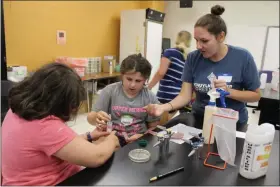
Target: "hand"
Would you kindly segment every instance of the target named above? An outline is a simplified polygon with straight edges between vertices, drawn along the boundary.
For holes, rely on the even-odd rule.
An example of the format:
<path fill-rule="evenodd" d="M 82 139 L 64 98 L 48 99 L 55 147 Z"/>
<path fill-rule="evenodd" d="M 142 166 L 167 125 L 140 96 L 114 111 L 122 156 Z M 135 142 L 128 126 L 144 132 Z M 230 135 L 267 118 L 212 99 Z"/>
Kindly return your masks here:
<path fill-rule="evenodd" d="M 147 113 L 152 116 L 157 116 L 157 117 L 162 115 L 164 112 L 163 108 L 161 107 L 164 105 L 154 104 L 150 104 L 144 107 L 145 110 L 146 108 Z"/>
<path fill-rule="evenodd" d="M 111 118 L 107 113 L 103 111 L 99 111 L 98 113 L 97 111 L 96 118 L 96 126 L 99 131 L 106 131 L 107 129 L 107 122 L 111 120 Z"/>
<path fill-rule="evenodd" d="M 215 88 L 220 88 L 226 91 L 228 91 L 228 88 L 225 80 L 216 80 L 218 79 L 214 80 L 214 84 Z"/>
<path fill-rule="evenodd" d="M 104 136 L 108 136 L 110 133 L 105 131 L 101 131 L 96 128 L 95 130 L 90 133 L 92 138 L 93 138 L 94 141 L 99 139 L 99 138 Z"/>
<path fill-rule="evenodd" d="M 136 134 L 132 136 L 127 139 L 126 138 L 127 143 L 131 143 L 136 140 L 142 137 L 144 135 L 142 134 Z"/>
<path fill-rule="evenodd" d="M 115 145 L 115 151 L 119 149 L 120 147 L 119 140 L 117 136 L 115 135 L 116 131 L 112 131 L 109 135 L 109 136 L 106 137 L 106 140 L 112 141 Z"/>

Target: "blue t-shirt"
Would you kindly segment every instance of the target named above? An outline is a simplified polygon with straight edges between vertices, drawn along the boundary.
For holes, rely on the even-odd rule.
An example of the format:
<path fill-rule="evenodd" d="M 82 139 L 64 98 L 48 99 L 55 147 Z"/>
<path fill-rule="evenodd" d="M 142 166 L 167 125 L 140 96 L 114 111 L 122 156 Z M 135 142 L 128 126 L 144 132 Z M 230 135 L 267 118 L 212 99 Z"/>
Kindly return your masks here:
<path fill-rule="evenodd" d="M 205 107 L 208 103 L 210 98 L 207 93 L 211 88 L 210 81 L 207 77 L 212 73 L 218 78 L 219 75 L 227 74 L 228 77 L 232 76 L 232 79 L 227 82 L 228 87 L 238 90 L 248 90 L 253 91 L 260 87 L 260 81 L 256 65 L 254 60 L 251 54 L 246 50 L 241 48 L 228 45 L 228 52 L 224 58 L 218 62 L 214 62 L 209 59 L 204 58 L 200 51 L 197 50 L 192 52 L 188 55 L 183 74 L 182 79 L 184 81 L 192 84 L 196 94 L 196 99 L 192 107 L 193 112 L 197 114 L 203 116 Z M 248 119 L 248 112 L 244 102 L 237 101 L 230 98 L 226 98 L 225 100 L 227 107 L 239 112 L 239 120 L 238 122 L 242 124 L 247 123 Z M 216 103 L 218 107 L 221 106 L 220 99 L 216 99 Z"/>
<path fill-rule="evenodd" d="M 163 103 L 166 103 L 174 99 L 179 93 L 181 89 L 182 83 L 182 76 L 185 63 L 185 59 L 183 54 L 179 49 L 175 48 L 169 48 L 171 49 L 166 49 L 161 57 L 165 57 L 169 59 L 171 63 L 166 73 L 163 78 L 163 79 L 160 80 L 159 87 L 157 94 L 158 99 Z"/>

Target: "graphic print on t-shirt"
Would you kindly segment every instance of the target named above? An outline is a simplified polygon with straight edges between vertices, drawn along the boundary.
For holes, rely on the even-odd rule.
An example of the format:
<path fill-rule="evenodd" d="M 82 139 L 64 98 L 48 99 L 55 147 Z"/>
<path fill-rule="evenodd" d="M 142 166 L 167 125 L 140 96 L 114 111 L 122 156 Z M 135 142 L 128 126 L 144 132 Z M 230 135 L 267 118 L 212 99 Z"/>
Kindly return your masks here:
<path fill-rule="evenodd" d="M 121 118 L 121 122 L 124 127 L 131 125 L 133 122 L 133 117 L 130 115 L 122 115 Z"/>
<path fill-rule="evenodd" d="M 116 106 L 112 106 L 112 111 L 119 120 L 113 120 L 113 129 L 117 131 L 117 135 L 122 136 L 123 136 L 123 132 L 126 132 L 129 137 L 138 133 L 143 129 L 142 125 L 143 121 L 145 123 L 143 120 L 143 117 L 147 116 L 146 110 L 141 107 L 136 107 Z"/>
<path fill-rule="evenodd" d="M 195 90 L 199 92 L 206 93 L 214 87 L 214 83 L 213 82 L 217 77 L 212 71 L 207 77 L 208 81 L 209 79 L 210 84 L 196 83 L 195 81 L 194 86 Z M 228 88 L 232 88 L 232 84 L 230 84 L 231 82 L 232 76 L 228 75 L 230 74 L 225 74 L 221 73 L 219 75 L 218 73 L 218 80 L 225 80 L 227 82 L 227 86 Z"/>

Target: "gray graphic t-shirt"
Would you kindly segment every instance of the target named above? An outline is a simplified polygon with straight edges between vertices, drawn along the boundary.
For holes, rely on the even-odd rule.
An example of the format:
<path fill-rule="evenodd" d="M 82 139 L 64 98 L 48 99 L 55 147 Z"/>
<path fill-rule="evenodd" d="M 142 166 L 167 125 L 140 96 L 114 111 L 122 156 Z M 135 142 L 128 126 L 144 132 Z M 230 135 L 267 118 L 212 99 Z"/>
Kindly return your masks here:
<path fill-rule="evenodd" d="M 127 97 L 123 90 L 121 82 L 117 82 L 109 85 L 104 88 L 101 92 L 97 101 L 93 106 L 93 111 L 97 112 L 101 110 L 111 115 L 113 126 L 113 130 L 116 130 L 119 136 L 123 136 L 124 131 L 129 137 L 135 134 L 140 133 L 144 133 L 147 129 L 147 123 L 161 120 L 159 117 L 155 117 L 149 116 L 143 108 L 145 106 L 149 104 L 156 104 L 154 103 L 160 104 L 156 97 L 151 91 L 144 87 L 140 92 L 135 98 L 131 98 Z"/>

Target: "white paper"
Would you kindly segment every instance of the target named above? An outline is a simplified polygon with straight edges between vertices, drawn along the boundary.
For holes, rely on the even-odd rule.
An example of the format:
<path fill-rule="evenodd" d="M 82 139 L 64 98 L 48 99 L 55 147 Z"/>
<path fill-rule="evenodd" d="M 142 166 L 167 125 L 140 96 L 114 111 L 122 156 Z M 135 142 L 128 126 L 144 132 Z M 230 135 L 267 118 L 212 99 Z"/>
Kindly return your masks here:
<path fill-rule="evenodd" d="M 194 137 L 188 133 L 198 134 L 202 133 L 202 130 L 201 129 L 197 129 L 193 127 L 187 126 L 183 124 L 180 123 L 170 128 L 172 131 L 173 132 L 177 133 L 178 132 L 183 133 L 184 135 L 183 139 L 188 140 Z M 181 144 L 185 142 L 184 140 L 176 139 L 172 139 L 169 141 L 175 142 L 173 143 Z M 162 131 L 158 133 L 158 135 L 167 133 L 164 131 Z"/>
<path fill-rule="evenodd" d="M 245 139 L 246 133 L 244 132 L 236 131 L 236 137 L 239 138 Z"/>

